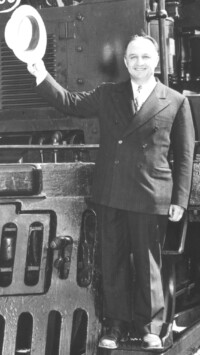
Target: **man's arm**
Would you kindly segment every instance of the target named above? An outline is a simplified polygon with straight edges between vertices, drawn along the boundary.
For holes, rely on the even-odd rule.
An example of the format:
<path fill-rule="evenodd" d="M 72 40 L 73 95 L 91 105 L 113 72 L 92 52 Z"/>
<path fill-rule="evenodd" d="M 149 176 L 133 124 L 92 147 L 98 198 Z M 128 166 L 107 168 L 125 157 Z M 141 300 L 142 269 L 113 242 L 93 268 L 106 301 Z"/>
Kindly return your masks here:
<path fill-rule="evenodd" d="M 172 200 L 169 212 L 169 219 L 173 221 L 177 221 L 181 218 L 184 211 L 187 207 L 188 202 L 190 193 L 192 176 L 194 150 L 195 138 L 192 116 L 188 100 L 185 97 L 176 116 L 174 123 L 171 136 L 174 163 L 173 166 L 173 183 Z"/>
<path fill-rule="evenodd" d="M 28 65 L 27 69 L 30 73 L 36 77 L 36 90 L 49 104 L 65 114 L 80 117 L 90 117 L 98 115 L 100 94 L 100 87 L 91 91 L 85 92 L 71 92 L 63 87 L 48 73 L 42 60 L 32 65 Z"/>

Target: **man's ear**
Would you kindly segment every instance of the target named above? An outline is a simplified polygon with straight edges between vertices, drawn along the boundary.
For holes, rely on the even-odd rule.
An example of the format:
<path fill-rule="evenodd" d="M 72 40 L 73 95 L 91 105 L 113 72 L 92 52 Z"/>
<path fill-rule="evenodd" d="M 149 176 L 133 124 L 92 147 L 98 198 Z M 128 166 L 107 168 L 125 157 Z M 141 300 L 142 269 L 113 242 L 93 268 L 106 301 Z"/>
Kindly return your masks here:
<path fill-rule="evenodd" d="M 124 56 L 124 62 L 126 67 L 128 67 L 127 62 L 126 56 Z"/>
<path fill-rule="evenodd" d="M 160 60 L 159 55 L 157 55 L 157 57 L 155 59 L 155 68 L 156 68 L 159 62 L 159 58 Z"/>

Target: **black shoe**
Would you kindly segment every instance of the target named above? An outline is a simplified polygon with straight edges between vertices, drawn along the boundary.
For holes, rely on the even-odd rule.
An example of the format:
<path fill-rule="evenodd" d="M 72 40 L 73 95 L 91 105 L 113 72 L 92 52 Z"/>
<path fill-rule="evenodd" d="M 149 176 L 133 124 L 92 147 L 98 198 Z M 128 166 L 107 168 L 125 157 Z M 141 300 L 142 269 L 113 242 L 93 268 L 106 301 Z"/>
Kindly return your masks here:
<path fill-rule="evenodd" d="M 99 347 L 109 349 L 117 349 L 119 346 L 119 342 L 121 341 L 125 341 L 127 336 L 127 327 L 124 323 L 124 322 L 117 321 L 113 321 L 111 326 L 110 326 L 106 332 L 106 334 L 102 337 L 101 338 L 98 345 Z"/>

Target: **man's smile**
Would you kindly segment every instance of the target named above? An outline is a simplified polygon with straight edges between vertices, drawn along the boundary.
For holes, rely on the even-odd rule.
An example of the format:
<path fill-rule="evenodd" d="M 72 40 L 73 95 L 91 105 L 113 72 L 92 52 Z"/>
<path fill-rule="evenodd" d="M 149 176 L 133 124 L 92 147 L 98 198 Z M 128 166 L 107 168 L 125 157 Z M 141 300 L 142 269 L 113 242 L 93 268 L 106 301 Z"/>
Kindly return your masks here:
<path fill-rule="evenodd" d="M 147 69 L 145 68 L 134 68 L 134 70 L 139 71 L 143 71 Z"/>

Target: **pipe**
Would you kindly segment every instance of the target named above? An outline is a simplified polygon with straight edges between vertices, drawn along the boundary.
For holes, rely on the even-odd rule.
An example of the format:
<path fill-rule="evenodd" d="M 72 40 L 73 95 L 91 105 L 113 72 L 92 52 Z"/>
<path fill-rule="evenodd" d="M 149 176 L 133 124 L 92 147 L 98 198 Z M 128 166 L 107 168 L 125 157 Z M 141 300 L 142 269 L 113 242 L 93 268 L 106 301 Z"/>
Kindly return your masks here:
<path fill-rule="evenodd" d="M 11 150 L 25 149 L 30 150 L 50 150 L 55 149 L 55 145 L 51 144 L 41 146 L 40 144 L 31 145 L 27 145 L 27 144 L 25 145 L 0 145 L 0 150 L 8 149 Z M 80 150 L 91 149 L 97 149 L 99 148 L 99 144 L 71 144 L 67 145 L 60 145 L 56 146 L 56 149 L 59 150 Z"/>
<path fill-rule="evenodd" d="M 169 85 L 168 76 L 168 60 L 166 42 L 166 23 L 165 23 L 167 15 L 165 8 L 165 0 L 158 0 L 158 9 L 159 17 L 158 15 L 159 29 L 159 37 L 160 55 L 160 59 L 161 75 L 161 79 L 164 84 L 168 86 Z"/>

